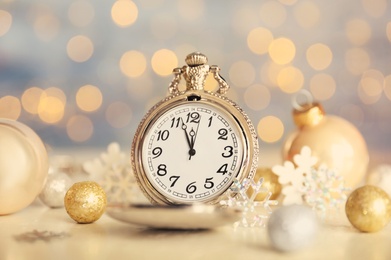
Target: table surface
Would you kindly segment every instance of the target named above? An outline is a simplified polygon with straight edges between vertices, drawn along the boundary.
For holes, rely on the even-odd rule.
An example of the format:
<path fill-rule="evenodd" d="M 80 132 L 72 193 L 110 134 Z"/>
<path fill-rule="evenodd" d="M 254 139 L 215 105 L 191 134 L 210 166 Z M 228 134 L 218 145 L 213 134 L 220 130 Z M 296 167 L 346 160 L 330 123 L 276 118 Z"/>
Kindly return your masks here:
<path fill-rule="evenodd" d="M 251 259 L 344 259 L 387 260 L 391 259 L 391 225 L 376 233 L 360 233 L 350 225 L 344 214 L 337 220 L 321 224 L 317 237 L 312 245 L 300 251 L 289 253 L 283 253 L 275 251 L 268 240 L 266 228 L 236 228 L 232 225 L 225 226 L 210 230 L 192 230 L 180 231 L 147 229 L 118 221 L 105 214 L 99 220 L 91 224 L 77 224 L 67 214 L 64 208 L 54 209 L 48 208 L 41 201 L 36 200 L 28 207 L 16 213 L 0 217 L 0 260 L 51 259 L 151 259 Z M 28 241 L 27 233 L 36 232 L 36 240 Z M 275 156 L 269 158 L 266 154 L 262 157 L 270 163 L 276 163 Z M 89 153 L 89 160 L 100 153 Z M 51 231 L 53 236 L 46 237 Z"/>
<path fill-rule="evenodd" d="M 391 231 L 389 226 L 378 233 L 361 233 L 355 230 L 345 221 L 341 221 L 337 224 L 322 224 L 317 237 L 312 246 L 293 253 L 281 253 L 273 250 L 267 238 L 266 228 L 235 228 L 229 225 L 210 230 L 193 230 L 181 231 L 148 229 L 121 222 L 104 215 L 97 222 L 90 224 L 78 224 L 69 218 L 64 208 L 52 209 L 48 208 L 37 200 L 27 208 L 14 214 L 0 217 L 0 259 L 4 260 L 33 259 L 154 259 L 281 259 L 374 259 L 378 260 L 391 259 Z M 31 241 L 27 240 L 26 233 L 38 231 L 43 239 L 45 232 L 59 235 L 48 240 L 38 239 Z"/>

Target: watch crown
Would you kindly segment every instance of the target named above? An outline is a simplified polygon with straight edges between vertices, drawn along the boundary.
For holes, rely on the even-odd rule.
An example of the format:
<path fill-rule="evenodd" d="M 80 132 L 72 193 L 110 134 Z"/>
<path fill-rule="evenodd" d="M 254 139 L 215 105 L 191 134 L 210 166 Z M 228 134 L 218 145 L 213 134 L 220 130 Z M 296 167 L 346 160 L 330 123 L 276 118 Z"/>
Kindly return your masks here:
<path fill-rule="evenodd" d="M 188 66 L 192 67 L 206 64 L 208 61 L 207 57 L 203 54 L 199 52 L 195 52 L 188 54 L 185 60 Z"/>

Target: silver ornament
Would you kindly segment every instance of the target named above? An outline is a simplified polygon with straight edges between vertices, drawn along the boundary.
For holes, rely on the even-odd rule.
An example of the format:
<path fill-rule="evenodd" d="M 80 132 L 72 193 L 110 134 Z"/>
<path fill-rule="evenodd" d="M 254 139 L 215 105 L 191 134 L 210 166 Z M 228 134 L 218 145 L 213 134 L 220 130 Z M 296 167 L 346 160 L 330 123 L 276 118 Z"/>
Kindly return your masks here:
<path fill-rule="evenodd" d="M 66 173 L 60 172 L 54 172 L 49 174 L 45 185 L 39 196 L 40 200 L 49 207 L 54 208 L 64 207 L 64 197 L 67 191 L 73 183 L 70 177 Z"/>
<path fill-rule="evenodd" d="M 300 205 L 289 205 L 277 209 L 270 216 L 267 228 L 269 239 L 275 249 L 286 252 L 298 250 L 309 245 L 314 239 L 318 229 L 318 223 L 316 215 L 309 207 Z"/>

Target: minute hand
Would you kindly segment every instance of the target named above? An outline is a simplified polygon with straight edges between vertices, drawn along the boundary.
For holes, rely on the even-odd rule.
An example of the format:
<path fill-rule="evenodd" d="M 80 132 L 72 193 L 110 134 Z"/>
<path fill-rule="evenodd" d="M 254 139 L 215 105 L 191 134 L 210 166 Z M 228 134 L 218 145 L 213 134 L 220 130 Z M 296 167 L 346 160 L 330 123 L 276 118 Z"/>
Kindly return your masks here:
<path fill-rule="evenodd" d="M 187 132 L 187 127 L 184 123 L 182 119 L 181 118 L 182 124 L 181 128 L 184 130 L 184 131 L 186 138 L 188 144 L 190 149 L 192 149 L 192 142 L 189 137 L 189 134 Z"/>
<path fill-rule="evenodd" d="M 197 126 L 195 133 L 193 129 L 192 129 L 190 133 L 191 139 L 191 149 L 194 149 L 194 147 L 198 131 L 200 123 L 201 118 L 200 116 Z"/>

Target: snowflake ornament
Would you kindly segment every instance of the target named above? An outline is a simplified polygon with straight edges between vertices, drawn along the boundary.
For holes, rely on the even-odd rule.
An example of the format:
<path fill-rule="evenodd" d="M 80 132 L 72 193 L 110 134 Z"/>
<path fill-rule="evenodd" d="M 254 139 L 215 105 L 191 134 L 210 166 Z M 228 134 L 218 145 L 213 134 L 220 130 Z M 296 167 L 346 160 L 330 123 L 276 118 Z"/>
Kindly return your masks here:
<path fill-rule="evenodd" d="M 293 157 L 293 163 L 289 161 L 285 161 L 283 165 L 277 165 L 272 167 L 272 171 L 279 176 L 279 182 L 283 185 L 282 192 L 284 196 L 282 203 L 283 205 L 298 204 L 305 204 L 311 207 L 324 217 L 325 217 L 327 211 L 336 210 L 340 209 L 342 205 L 346 202 L 348 189 L 344 185 L 344 180 L 342 176 L 340 176 L 336 170 L 332 170 L 323 164 L 318 167 L 315 166 L 319 160 L 316 157 L 312 156 L 310 147 L 304 146 L 299 153 Z"/>
<path fill-rule="evenodd" d="M 127 158 L 125 154 L 121 152 L 120 147 L 118 143 L 110 143 L 107 149 L 107 153 L 102 153 L 100 157 L 84 163 L 83 168 L 90 176 L 95 181 L 100 184 L 106 193 L 108 202 L 110 204 L 120 203 L 124 204 L 131 203 L 149 203 L 142 193 L 137 184 L 136 180 L 132 171 L 129 158 Z"/>
<path fill-rule="evenodd" d="M 347 197 L 347 192 L 351 189 L 345 188 L 343 177 L 339 175 L 337 171 L 329 169 L 323 164 L 317 169 L 311 169 L 311 175 L 307 177 L 304 183 L 305 189 L 305 193 L 304 198 L 306 203 L 319 212 L 325 213 L 329 209 L 337 209 L 341 205 L 345 204 Z"/>
<path fill-rule="evenodd" d="M 253 179 L 246 178 L 240 183 L 236 178 L 233 184 L 226 194 L 227 199 L 220 202 L 221 205 L 226 206 L 237 208 L 242 211 L 242 218 L 233 225 L 243 227 L 265 227 L 267 219 L 272 212 L 270 205 L 276 205 L 279 203 L 275 200 L 270 200 L 272 193 L 266 188 L 262 186 L 263 182 L 263 178 L 260 178 L 258 182 L 255 183 Z M 266 197 L 261 201 L 256 201 L 257 194 L 266 193 Z M 251 186 L 252 192 L 249 191 Z"/>

